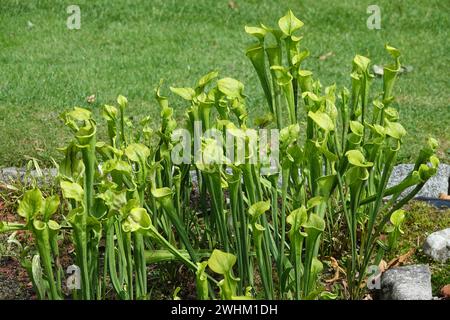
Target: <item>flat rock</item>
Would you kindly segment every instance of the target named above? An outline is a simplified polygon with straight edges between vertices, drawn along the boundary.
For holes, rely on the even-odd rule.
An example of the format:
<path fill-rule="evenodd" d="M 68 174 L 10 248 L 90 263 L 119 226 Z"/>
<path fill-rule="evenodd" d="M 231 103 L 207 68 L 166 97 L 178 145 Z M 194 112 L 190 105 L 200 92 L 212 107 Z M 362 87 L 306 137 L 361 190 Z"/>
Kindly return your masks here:
<path fill-rule="evenodd" d="M 450 258 L 450 228 L 448 228 L 443 230 L 435 232 L 429 235 L 426 240 L 423 246 L 424 253 L 432 258 L 436 261 L 444 263 Z"/>
<path fill-rule="evenodd" d="M 383 300 L 432 300 L 431 274 L 428 265 L 410 265 L 390 269 L 383 273 L 381 279 L 381 291 L 380 298 Z"/>
<path fill-rule="evenodd" d="M 437 171 L 436 175 L 429 179 L 422 189 L 416 196 L 417 197 L 439 198 L 440 193 L 448 194 L 449 190 L 450 169 L 450 165 L 444 164 L 440 164 Z M 394 167 L 388 182 L 388 187 L 394 186 L 398 184 L 405 179 L 408 174 L 413 170 L 415 164 L 401 164 Z M 411 187 L 401 194 L 404 196 L 415 187 Z"/>
<path fill-rule="evenodd" d="M 27 176 L 27 170 L 23 168 L 9 167 L 6 168 L 0 169 L 0 183 L 14 183 L 14 181 L 19 181 L 23 183 L 29 183 L 31 180 L 31 178 L 35 178 L 39 184 L 46 183 L 52 183 L 53 179 L 57 174 L 57 168 L 42 169 L 40 174 L 37 170 L 30 170 Z"/>

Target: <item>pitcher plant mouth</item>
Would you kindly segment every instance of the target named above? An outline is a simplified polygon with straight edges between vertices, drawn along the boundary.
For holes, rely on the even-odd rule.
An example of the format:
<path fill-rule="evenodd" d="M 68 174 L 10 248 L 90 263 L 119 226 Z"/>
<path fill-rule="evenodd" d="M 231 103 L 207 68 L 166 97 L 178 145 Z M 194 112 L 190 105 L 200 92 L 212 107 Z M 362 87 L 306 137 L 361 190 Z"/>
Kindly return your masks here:
<path fill-rule="evenodd" d="M 85 146 L 90 144 L 93 138 L 95 138 L 97 133 L 97 130 L 95 122 L 93 120 L 89 122 L 77 132 L 76 137 L 77 140 L 80 146 Z"/>

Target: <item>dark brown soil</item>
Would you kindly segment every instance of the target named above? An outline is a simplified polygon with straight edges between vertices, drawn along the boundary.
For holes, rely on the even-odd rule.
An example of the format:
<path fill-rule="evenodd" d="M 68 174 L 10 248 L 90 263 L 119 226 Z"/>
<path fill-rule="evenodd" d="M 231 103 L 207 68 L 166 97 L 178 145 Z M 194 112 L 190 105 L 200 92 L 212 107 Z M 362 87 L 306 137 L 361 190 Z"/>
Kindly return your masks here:
<path fill-rule="evenodd" d="M 27 273 L 24 268 L 22 268 L 19 262 L 14 258 L 4 257 L 0 259 L 0 300 L 26 300 L 37 299 L 32 289 L 32 285 Z"/>
<path fill-rule="evenodd" d="M 31 282 L 25 269 L 20 264 L 16 257 L 8 256 L 0 256 L 0 300 L 13 300 L 34 299 L 35 297 L 32 288 Z M 0 221 L 6 221 L 10 222 L 17 221 L 18 216 L 9 210 L 0 199 Z M 30 239 L 28 234 L 24 232 L 18 232 L 17 236 L 17 240 L 21 242 L 28 242 Z M 4 234 L 0 236 L 0 243 L 5 246 L 8 236 Z"/>

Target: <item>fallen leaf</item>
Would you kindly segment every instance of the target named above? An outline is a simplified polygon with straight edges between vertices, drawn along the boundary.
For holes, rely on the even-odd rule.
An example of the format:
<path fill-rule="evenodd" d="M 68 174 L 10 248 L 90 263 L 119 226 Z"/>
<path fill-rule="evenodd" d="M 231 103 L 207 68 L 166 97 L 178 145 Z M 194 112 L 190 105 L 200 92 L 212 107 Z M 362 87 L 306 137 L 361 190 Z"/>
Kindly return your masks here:
<path fill-rule="evenodd" d="M 450 299 L 450 284 L 448 284 L 443 287 L 442 286 L 441 292 L 441 296 L 445 299 Z"/>
<path fill-rule="evenodd" d="M 326 283 L 333 283 L 339 280 L 340 278 L 340 272 L 342 272 L 345 276 L 345 272 L 344 269 L 340 267 L 337 261 L 334 257 L 330 257 L 331 262 L 331 266 L 335 272 L 333 278 L 325 280 Z"/>
<path fill-rule="evenodd" d="M 319 60 L 323 61 L 332 56 L 334 56 L 334 52 L 331 51 L 327 53 L 320 56 L 319 59 Z"/>
<path fill-rule="evenodd" d="M 0 182 L 0 189 L 15 191 L 19 191 L 20 190 L 16 187 L 12 185 L 6 184 L 1 184 Z"/>
<path fill-rule="evenodd" d="M 348 285 L 346 281 L 347 280 L 342 280 L 342 284 L 344 291 L 344 292 L 347 297 L 349 293 L 348 289 Z"/>
<path fill-rule="evenodd" d="M 385 260 L 381 260 L 378 266 L 381 273 L 382 273 L 387 270 L 387 265 L 388 265 L 386 261 Z"/>
<path fill-rule="evenodd" d="M 415 248 L 411 248 L 408 252 L 398 257 L 391 260 L 388 264 L 386 268 L 387 271 L 388 269 L 402 265 L 406 262 L 407 262 L 410 257 L 415 253 Z"/>

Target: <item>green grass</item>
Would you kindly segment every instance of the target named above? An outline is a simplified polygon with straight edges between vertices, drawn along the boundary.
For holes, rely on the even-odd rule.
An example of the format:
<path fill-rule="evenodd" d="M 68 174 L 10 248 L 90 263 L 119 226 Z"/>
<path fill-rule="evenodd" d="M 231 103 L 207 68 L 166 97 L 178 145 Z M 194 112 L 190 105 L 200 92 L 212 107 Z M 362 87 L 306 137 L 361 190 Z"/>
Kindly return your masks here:
<path fill-rule="evenodd" d="M 230 76 L 245 82 L 250 110 L 254 117 L 265 112 L 266 108 L 258 81 L 243 52 L 252 39 L 244 33 L 244 25 L 254 25 L 261 21 L 272 21 L 272 25 L 290 8 L 305 24 L 303 46 L 309 48 L 312 54 L 305 64 L 326 86 L 335 83 L 348 86 L 352 58 L 357 53 L 369 56 L 375 64 L 388 62 L 383 46 L 387 42 L 399 48 L 403 54 L 403 62 L 414 67 L 413 72 L 401 77 L 396 88 L 397 103 L 403 123 L 409 132 L 400 161 L 411 160 L 428 134 L 437 137 L 441 144 L 440 155 L 445 158 L 450 145 L 450 100 L 448 72 L 450 45 L 448 41 L 450 6 L 444 1 L 377 1 L 382 13 L 382 30 L 368 30 L 366 26 L 366 9 L 373 1 L 345 0 L 334 2 L 313 0 L 301 1 L 292 0 L 280 1 L 235 0 L 238 9 L 230 9 L 228 0 L 195 0 L 75 1 L 81 8 L 81 30 L 67 30 L 66 25 L 66 9 L 73 1 L 37 1 L 1 0 L 0 5 L 0 166 L 21 165 L 27 157 L 35 157 L 48 163 L 50 158 L 57 155 L 55 148 L 62 145 L 69 135 L 57 117 L 61 112 L 75 105 L 86 106 L 86 97 L 96 93 L 97 101 L 92 107 L 98 111 L 104 103 L 114 103 L 117 94 L 128 96 L 133 116 L 158 115 L 158 108 L 153 98 L 153 90 L 161 78 L 166 79 L 166 85 L 185 86 L 193 84 L 198 77 L 213 69 L 219 69 L 222 76 Z M 179 99 L 172 98 L 171 102 L 179 118 L 183 116 L 185 107 Z M 332 56 L 322 62 L 318 57 L 328 52 L 333 52 Z M 374 86 L 377 93 L 380 89 L 380 81 L 376 80 Z"/>

